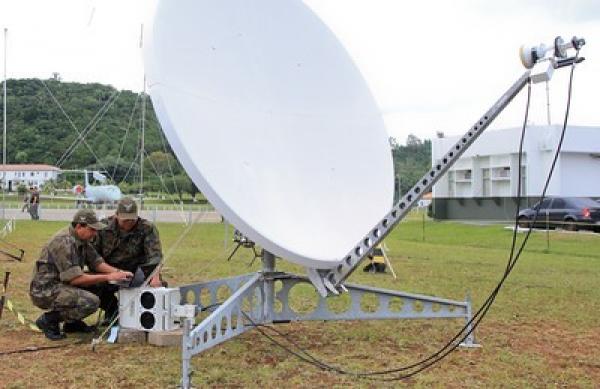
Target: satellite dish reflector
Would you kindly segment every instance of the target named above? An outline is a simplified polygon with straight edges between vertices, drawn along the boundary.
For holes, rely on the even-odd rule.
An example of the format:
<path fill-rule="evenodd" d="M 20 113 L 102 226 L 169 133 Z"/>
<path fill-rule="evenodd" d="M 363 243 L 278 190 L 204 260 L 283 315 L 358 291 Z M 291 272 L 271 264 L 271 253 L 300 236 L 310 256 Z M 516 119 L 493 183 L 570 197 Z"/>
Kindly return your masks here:
<path fill-rule="evenodd" d="M 145 34 L 145 61 L 149 91 L 157 114 L 168 140 L 190 177 L 219 212 L 246 236 L 277 256 L 308 267 L 325 269 L 336 266 L 352 248 L 391 208 L 393 199 L 393 167 L 388 138 L 380 112 L 365 82 L 349 56 L 333 34 L 300 0 L 223 0 L 217 1 L 180 0 L 159 2 L 153 23 Z"/>

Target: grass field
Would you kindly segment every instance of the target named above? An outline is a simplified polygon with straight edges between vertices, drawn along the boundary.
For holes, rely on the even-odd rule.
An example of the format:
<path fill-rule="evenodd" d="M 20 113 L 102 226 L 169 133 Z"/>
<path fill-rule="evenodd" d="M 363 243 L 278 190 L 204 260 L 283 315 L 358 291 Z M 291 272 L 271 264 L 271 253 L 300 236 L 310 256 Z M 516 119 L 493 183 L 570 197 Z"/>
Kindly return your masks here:
<path fill-rule="evenodd" d="M 323 371 L 302 362 L 273 345 L 254 330 L 193 358 L 194 386 L 233 387 L 393 387 L 397 386 L 436 387 L 600 387 L 600 234 L 588 234 L 551 232 L 551 247 L 547 250 L 545 234 L 534 234 L 519 262 L 475 336 L 483 348 L 458 350 L 436 366 L 409 380 L 389 383 L 368 381 Z M 461 300 L 469 293 L 476 308 L 485 300 L 503 272 L 509 252 L 511 233 L 500 226 L 476 226 L 428 221 L 424 235 L 419 217 L 400 224 L 386 241 L 392 263 L 398 276 L 365 274 L 358 270 L 350 277 L 353 282 Z M 92 353 L 87 337 L 85 343 L 58 349 L 0 356 L 0 386 L 12 388 L 31 387 L 176 387 L 180 377 L 180 349 L 133 345 L 101 345 Z M 413 362 L 436 351 L 464 324 L 459 320 L 414 321 L 304 322 L 278 326 L 292 340 L 317 357 L 350 370 L 374 370 L 389 369 Z M 259 260 L 250 268 L 251 253 L 243 251 L 230 262 L 224 260 L 232 247 L 231 242 L 225 250 L 223 224 L 196 224 L 179 247 L 171 247 L 186 227 L 174 224 L 159 225 L 165 252 L 172 252 L 166 263 L 165 276 L 172 285 L 208 280 L 258 270 Z M 35 318 L 40 312 L 29 303 L 27 289 L 33 263 L 41 247 L 53 233 L 65 224 L 58 222 L 20 222 L 8 241 L 24 248 L 27 252 L 23 264 L 1 260 L 0 270 L 11 271 L 9 296 L 28 317 Z M 21 326 L 6 309 L 0 321 L 0 353 L 25 347 L 55 344 Z M 277 269 L 301 273 L 302 269 L 279 260 Z M 300 305 L 311 302 L 307 291 L 296 295 Z"/>

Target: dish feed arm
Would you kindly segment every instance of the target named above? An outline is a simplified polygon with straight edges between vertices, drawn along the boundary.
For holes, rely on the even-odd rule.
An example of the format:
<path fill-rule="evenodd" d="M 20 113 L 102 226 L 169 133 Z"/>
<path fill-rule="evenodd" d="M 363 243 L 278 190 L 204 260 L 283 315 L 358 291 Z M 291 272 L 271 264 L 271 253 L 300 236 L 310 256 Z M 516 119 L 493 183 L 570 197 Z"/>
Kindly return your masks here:
<path fill-rule="evenodd" d="M 425 193 L 429 191 L 433 186 L 449 169 L 523 88 L 530 81 L 530 72 L 528 69 L 500 98 L 450 149 L 399 201 L 370 231 L 344 258 L 339 265 L 331 269 L 308 269 L 308 276 L 323 296 L 330 293 L 338 294 L 343 285 L 344 280 L 359 266 L 361 262 L 392 230 L 409 212 Z"/>
<path fill-rule="evenodd" d="M 525 67 L 532 70 L 527 70 L 498 100 L 450 149 L 400 200 L 370 231 L 367 235 L 363 237 L 335 268 L 329 269 L 308 269 L 309 277 L 321 295 L 325 296 L 330 293 L 338 294 L 340 290 L 344 290 L 343 283 L 358 266 L 361 262 L 391 231 L 408 213 L 421 198 L 449 169 L 523 88 L 529 82 L 549 81 L 553 70 L 580 62 L 584 59 L 578 56 L 579 49 L 585 44 L 585 39 L 573 37 L 569 44 L 564 44 L 561 38 L 556 37 L 554 55 L 544 51 L 544 56 L 532 56 L 529 62 L 523 61 Z M 577 54 L 573 57 L 567 58 L 565 51 L 570 48 L 577 49 Z M 522 60 L 524 53 L 538 51 L 521 48 L 521 54 Z"/>

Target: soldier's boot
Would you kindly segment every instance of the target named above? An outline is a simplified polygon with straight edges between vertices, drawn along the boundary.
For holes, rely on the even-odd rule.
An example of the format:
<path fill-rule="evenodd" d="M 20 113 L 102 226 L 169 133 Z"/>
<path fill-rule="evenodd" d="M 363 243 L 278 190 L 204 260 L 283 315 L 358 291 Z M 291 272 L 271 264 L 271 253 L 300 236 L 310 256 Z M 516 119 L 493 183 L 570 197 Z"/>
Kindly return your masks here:
<path fill-rule="evenodd" d="M 72 321 L 64 323 L 63 329 L 65 333 L 89 333 L 94 332 L 94 327 L 92 326 L 87 325 L 86 323 L 81 320 L 75 320 L 77 321 Z"/>
<path fill-rule="evenodd" d="M 104 310 L 104 318 L 100 324 L 102 326 L 106 326 L 110 325 L 117 316 L 119 312 L 118 305 L 118 300 L 112 295 L 108 296 L 110 297 L 102 296 L 106 299 L 102 302 L 100 307 Z M 119 323 L 114 323 L 117 324 Z"/>
<path fill-rule="evenodd" d="M 37 319 L 35 323 L 48 339 L 53 340 L 58 340 L 63 339 L 67 336 L 60 331 L 60 316 L 59 312 L 54 311 L 50 311 L 43 314 Z"/>

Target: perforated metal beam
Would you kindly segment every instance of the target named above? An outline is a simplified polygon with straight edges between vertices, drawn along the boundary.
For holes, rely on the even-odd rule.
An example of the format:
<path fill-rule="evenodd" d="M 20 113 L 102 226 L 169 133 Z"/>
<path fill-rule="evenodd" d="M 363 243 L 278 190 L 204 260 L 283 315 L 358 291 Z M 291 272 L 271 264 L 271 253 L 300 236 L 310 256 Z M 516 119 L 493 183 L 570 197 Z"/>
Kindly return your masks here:
<path fill-rule="evenodd" d="M 433 186 L 474 142 L 478 137 L 523 88 L 530 81 L 530 71 L 526 71 L 496 102 L 459 140 L 399 201 L 390 212 L 386 215 L 355 246 L 345 257 L 341 264 L 332 269 L 317 270 L 316 272 L 322 279 L 315 285 L 322 295 L 325 288 L 332 293 L 337 294 L 343 286 L 343 281 L 358 267 L 360 263 L 376 245 L 380 243 L 391 231 L 408 213 L 425 193 L 429 191 Z M 314 284 L 315 276 L 315 271 L 309 275 Z"/>
<path fill-rule="evenodd" d="M 184 359 L 188 359 L 192 356 L 238 335 L 252 328 L 243 315 L 248 315 L 256 324 L 265 322 L 262 307 L 264 306 L 263 283 L 260 272 L 248 278 L 244 277 L 239 279 L 246 281 L 241 285 L 232 285 L 234 293 L 215 309 L 211 314 L 195 327 L 185 334 L 183 349 Z M 185 289 L 187 291 L 196 291 L 195 287 Z M 231 286 L 225 282 L 220 285 Z"/>
<path fill-rule="evenodd" d="M 328 298 L 320 296 L 313 311 L 298 313 L 291 306 L 290 292 L 297 284 L 311 284 L 308 278 L 290 274 L 281 274 L 274 278 L 282 283 L 282 287 L 277 293 L 277 300 L 281 305 L 273 313 L 273 321 L 277 322 L 323 320 L 327 321 L 336 320 L 364 320 L 387 319 L 409 319 L 460 318 L 464 319 L 468 322 L 470 318 L 469 305 L 468 301 L 457 301 L 429 296 L 354 284 L 345 284 L 348 291 L 348 298 L 337 310 L 328 304 Z M 362 304 L 368 296 L 372 298 L 372 306 L 363 308 Z"/>

